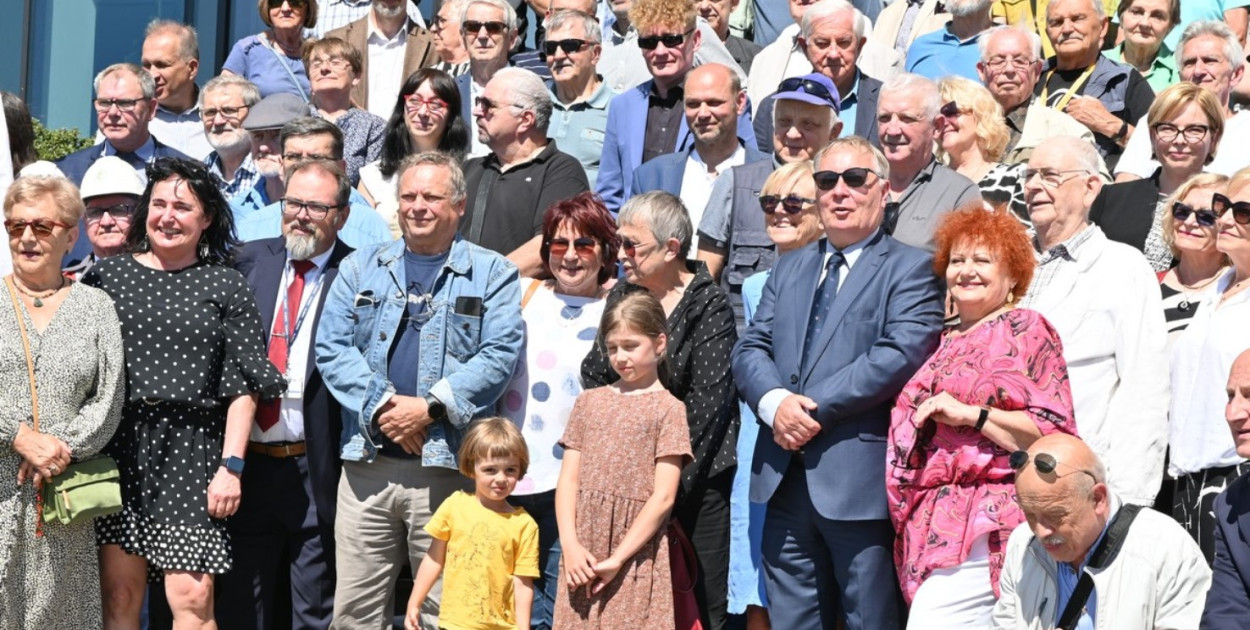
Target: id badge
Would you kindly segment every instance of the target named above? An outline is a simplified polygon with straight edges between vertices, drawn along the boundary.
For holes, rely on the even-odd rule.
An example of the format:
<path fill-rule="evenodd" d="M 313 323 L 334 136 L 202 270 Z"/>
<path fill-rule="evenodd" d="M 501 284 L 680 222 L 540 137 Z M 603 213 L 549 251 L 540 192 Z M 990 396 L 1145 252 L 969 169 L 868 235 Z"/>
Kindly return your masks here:
<path fill-rule="evenodd" d="M 302 400 L 304 383 L 302 378 L 293 378 L 291 374 L 287 374 L 288 387 L 283 397 L 285 400 Z"/>

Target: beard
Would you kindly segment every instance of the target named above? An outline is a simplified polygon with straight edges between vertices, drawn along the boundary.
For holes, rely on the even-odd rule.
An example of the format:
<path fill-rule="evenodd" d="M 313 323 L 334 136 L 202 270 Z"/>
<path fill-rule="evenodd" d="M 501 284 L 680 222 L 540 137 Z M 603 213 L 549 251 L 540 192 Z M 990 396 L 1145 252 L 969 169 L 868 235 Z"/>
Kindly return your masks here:
<path fill-rule="evenodd" d="M 245 130 L 241 128 L 222 133 L 207 133 L 206 138 L 211 147 L 220 153 L 238 153 L 250 150 L 251 140 L 250 134 Z"/>
<path fill-rule="evenodd" d="M 300 235 L 288 233 L 284 235 L 284 242 L 288 257 L 294 260 L 308 260 L 317 254 L 317 240 L 315 235 Z"/>

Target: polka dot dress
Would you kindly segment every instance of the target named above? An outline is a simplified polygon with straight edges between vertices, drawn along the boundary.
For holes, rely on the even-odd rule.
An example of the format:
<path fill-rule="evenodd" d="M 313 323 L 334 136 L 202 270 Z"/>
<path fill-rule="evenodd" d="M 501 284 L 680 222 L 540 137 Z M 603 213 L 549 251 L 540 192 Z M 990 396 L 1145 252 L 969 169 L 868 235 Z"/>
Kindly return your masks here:
<path fill-rule="evenodd" d="M 218 574 L 228 572 L 231 566 L 230 546 L 224 520 L 210 518 L 207 511 L 207 487 L 220 465 L 227 405 L 231 397 L 257 391 L 267 398 L 281 392 L 285 382 L 264 356 L 263 331 L 251 291 L 243 277 L 230 268 L 201 263 L 178 271 L 153 270 L 139 263 L 129 254 L 101 261 L 83 281 L 101 287 L 113 298 L 122 327 L 127 373 L 127 398 L 121 426 L 105 451 L 117 460 L 121 474 L 124 508 L 121 513 L 96 520 L 98 544 L 119 544 L 125 551 L 147 558 L 155 578 L 161 570 L 180 570 Z"/>

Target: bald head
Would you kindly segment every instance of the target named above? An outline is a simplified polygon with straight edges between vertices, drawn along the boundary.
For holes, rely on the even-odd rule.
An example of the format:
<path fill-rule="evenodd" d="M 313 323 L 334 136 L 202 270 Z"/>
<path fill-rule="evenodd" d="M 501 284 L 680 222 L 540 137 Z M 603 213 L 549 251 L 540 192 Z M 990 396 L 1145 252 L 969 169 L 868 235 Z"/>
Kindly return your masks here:
<path fill-rule="evenodd" d="M 1020 505 L 1033 532 L 1046 550 L 1055 560 L 1078 565 L 1102 533 L 1110 514 L 1110 496 L 1105 481 L 1105 469 L 1090 448 L 1078 438 L 1065 434 L 1052 434 L 1035 441 L 1028 450 L 1029 461 L 1016 475 L 1016 487 Z"/>
<path fill-rule="evenodd" d="M 1235 443 L 1237 453 L 1242 457 L 1250 457 L 1250 349 L 1241 353 L 1235 360 L 1230 370 L 1227 385 L 1228 401 L 1226 405 L 1226 418 Z"/>

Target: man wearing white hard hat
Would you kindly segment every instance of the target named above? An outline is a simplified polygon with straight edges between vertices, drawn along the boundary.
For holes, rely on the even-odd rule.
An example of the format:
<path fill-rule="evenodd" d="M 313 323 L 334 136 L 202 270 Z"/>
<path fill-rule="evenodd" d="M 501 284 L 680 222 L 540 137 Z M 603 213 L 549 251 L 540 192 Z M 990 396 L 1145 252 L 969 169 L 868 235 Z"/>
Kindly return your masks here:
<path fill-rule="evenodd" d="M 99 259 L 118 254 L 123 251 L 125 240 L 137 203 L 144 191 L 146 184 L 136 170 L 123 160 L 115 156 L 105 156 L 96 160 L 84 175 L 80 191 L 86 207 L 83 219 L 87 238 L 92 251 L 80 260 L 72 261 L 64 270 L 64 274 L 77 280 L 88 271 Z"/>

